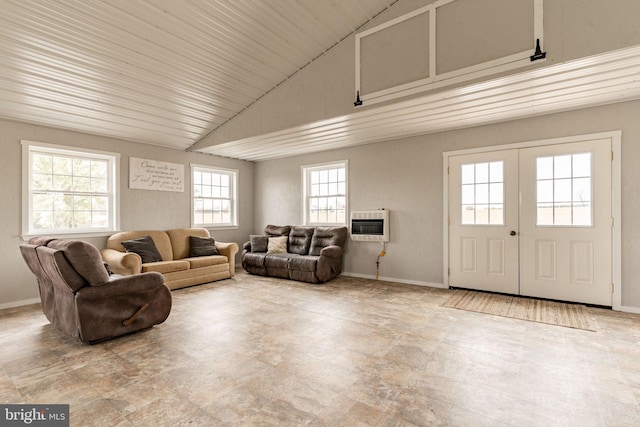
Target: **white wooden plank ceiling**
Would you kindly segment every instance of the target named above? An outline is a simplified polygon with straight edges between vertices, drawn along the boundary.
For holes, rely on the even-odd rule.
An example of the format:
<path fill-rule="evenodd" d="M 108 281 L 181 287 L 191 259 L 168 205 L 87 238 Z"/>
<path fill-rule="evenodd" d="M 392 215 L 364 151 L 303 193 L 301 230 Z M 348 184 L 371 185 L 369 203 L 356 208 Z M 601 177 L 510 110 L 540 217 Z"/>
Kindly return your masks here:
<path fill-rule="evenodd" d="M 186 149 L 245 108 L 383 11 L 397 0 L 30 0 L 0 0 L 0 117 L 15 120 L 181 149 Z"/>
<path fill-rule="evenodd" d="M 186 150 L 397 1 L 389 0 L 0 0 L 0 117 L 8 119 Z M 258 161 L 328 150 L 434 132 L 640 98 L 640 47 L 634 47 L 589 58 L 540 68 L 462 88 L 446 90 L 381 107 L 369 107 L 341 117 L 245 139 L 196 148 L 201 152 L 228 157 Z"/>

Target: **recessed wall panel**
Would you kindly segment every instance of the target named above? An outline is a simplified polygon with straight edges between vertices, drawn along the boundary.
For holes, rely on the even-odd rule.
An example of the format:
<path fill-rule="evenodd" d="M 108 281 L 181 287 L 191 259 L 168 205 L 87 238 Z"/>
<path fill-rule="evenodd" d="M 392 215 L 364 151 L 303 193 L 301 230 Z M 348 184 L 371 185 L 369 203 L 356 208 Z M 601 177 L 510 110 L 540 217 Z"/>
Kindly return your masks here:
<path fill-rule="evenodd" d="M 499 275 L 503 276 L 505 273 L 505 244 L 504 239 L 487 239 L 487 252 L 488 256 L 487 259 L 488 263 L 487 270 L 489 274 L 495 275 Z"/>
<path fill-rule="evenodd" d="M 556 241 L 550 240 L 535 240 L 535 276 L 537 280 L 548 280 L 552 281 L 556 280 L 557 274 L 557 246 Z"/>
<path fill-rule="evenodd" d="M 360 42 L 360 53 L 361 75 L 360 90 L 363 95 L 385 89 L 427 78 L 429 77 L 429 11 L 363 37 Z"/>
<path fill-rule="evenodd" d="M 572 283 L 583 284 L 594 284 L 594 275 L 593 242 L 589 241 L 571 241 L 570 244 L 570 279 Z"/>
<path fill-rule="evenodd" d="M 473 66 L 532 49 L 534 37 L 534 2 L 530 0 L 457 0 L 437 8 L 436 15 L 436 73 L 441 74 Z"/>
<path fill-rule="evenodd" d="M 461 271 L 465 273 L 475 273 L 477 270 L 477 239 L 475 238 L 461 237 Z"/>

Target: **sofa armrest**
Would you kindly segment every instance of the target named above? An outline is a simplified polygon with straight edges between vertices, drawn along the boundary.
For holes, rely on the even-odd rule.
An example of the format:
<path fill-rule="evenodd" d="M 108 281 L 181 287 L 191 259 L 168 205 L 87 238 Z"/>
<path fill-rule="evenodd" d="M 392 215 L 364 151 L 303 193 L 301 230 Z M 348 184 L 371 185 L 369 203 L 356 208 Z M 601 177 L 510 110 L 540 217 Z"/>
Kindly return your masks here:
<path fill-rule="evenodd" d="M 163 276 L 155 271 L 128 276 L 118 276 L 113 278 L 106 284 L 102 286 L 85 286 L 76 292 L 76 306 L 80 337 L 81 341 L 90 342 L 98 341 L 149 327 L 163 322 L 169 315 L 172 304 L 172 297 L 169 288 L 165 285 Z"/>
<path fill-rule="evenodd" d="M 248 252 L 251 252 L 251 243 L 252 242 L 248 241 L 243 244 L 242 249 Z"/>
<path fill-rule="evenodd" d="M 142 273 L 142 259 L 138 254 L 130 252 L 121 252 L 114 249 L 105 248 L 101 250 L 102 260 L 107 263 L 110 269 L 115 273 L 125 275 L 130 275 Z"/>
<path fill-rule="evenodd" d="M 323 248 L 320 252 L 318 259 L 316 270 L 316 275 L 320 282 L 326 282 L 332 279 L 341 273 L 342 269 L 342 256 L 344 252 L 344 248 L 336 245 L 331 245 Z"/>
<path fill-rule="evenodd" d="M 234 242 L 220 242 L 216 240 L 215 245 L 220 255 L 227 257 L 229 263 L 230 275 L 232 278 L 235 273 L 236 254 L 238 253 L 239 249 L 238 244 Z"/>
<path fill-rule="evenodd" d="M 101 297 L 107 297 L 130 293 L 131 294 L 148 291 L 150 289 L 155 289 L 165 287 L 164 278 L 161 273 L 155 272 L 147 272 L 133 275 L 112 275 L 107 283 L 101 286 L 87 287 L 82 288 L 82 292 L 85 296 L 94 295 Z M 89 288 L 96 288 L 96 291 L 90 291 Z"/>
<path fill-rule="evenodd" d="M 344 252 L 344 248 L 336 245 L 331 245 L 323 248 L 320 252 L 320 256 L 324 256 L 332 258 L 337 258 L 342 256 Z"/>

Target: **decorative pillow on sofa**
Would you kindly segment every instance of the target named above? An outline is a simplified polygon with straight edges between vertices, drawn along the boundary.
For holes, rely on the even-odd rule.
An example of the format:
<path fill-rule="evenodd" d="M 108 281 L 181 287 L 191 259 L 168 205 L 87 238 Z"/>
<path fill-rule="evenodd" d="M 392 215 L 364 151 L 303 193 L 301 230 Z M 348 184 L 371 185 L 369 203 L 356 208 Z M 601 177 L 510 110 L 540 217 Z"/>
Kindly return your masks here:
<path fill-rule="evenodd" d="M 125 248 L 126 252 L 134 252 L 141 256 L 142 260 L 142 263 L 149 263 L 162 261 L 162 258 L 156 247 L 154 242 L 149 235 L 143 237 L 131 240 L 122 241 L 121 245 Z"/>
<path fill-rule="evenodd" d="M 268 248 L 267 253 L 270 254 L 283 253 L 287 253 L 287 246 L 288 236 L 280 236 L 276 237 L 268 237 Z"/>
<path fill-rule="evenodd" d="M 206 238 L 195 236 L 189 236 L 190 253 L 190 257 L 220 255 L 216 247 L 214 238 Z"/>
<path fill-rule="evenodd" d="M 263 235 L 250 235 L 251 252 L 267 252 L 268 246 L 269 236 Z"/>

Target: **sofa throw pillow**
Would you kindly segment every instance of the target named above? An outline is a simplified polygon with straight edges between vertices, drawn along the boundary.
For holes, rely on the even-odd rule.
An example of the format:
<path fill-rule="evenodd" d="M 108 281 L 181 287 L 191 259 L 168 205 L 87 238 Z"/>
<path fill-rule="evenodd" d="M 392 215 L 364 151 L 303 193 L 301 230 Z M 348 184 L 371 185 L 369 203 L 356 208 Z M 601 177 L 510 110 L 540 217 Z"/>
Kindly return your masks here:
<path fill-rule="evenodd" d="M 122 241 L 121 245 L 125 248 L 126 252 L 131 252 L 136 253 L 142 257 L 142 263 L 149 263 L 162 261 L 162 258 L 156 247 L 154 242 L 151 237 L 148 235 L 143 237 L 131 240 Z"/>
<path fill-rule="evenodd" d="M 268 237 L 268 248 L 267 253 L 270 254 L 283 253 L 287 253 L 287 246 L 288 236 L 279 236 L 277 237 Z"/>
<path fill-rule="evenodd" d="M 220 255 L 216 247 L 214 238 L 206 238 L 195 236 L 189 236 L 190 253 L 190 257 L 207 256 L 216 255 Z"/>
<path fill-rule="evenodd" d="M 263 235 L 250 235 L 251 252 L 267 252 L 268 246 L 268 242 L 269 236 Z"/>

